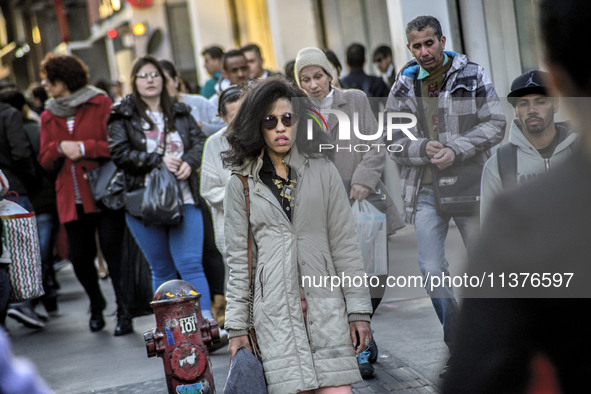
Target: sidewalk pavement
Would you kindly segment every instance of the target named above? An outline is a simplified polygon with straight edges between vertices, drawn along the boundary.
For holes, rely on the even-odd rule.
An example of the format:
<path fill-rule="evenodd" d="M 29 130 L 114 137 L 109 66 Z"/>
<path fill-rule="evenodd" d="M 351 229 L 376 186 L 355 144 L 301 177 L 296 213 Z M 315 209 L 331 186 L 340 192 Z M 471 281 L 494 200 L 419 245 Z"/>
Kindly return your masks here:
<path fill-rule="evenodd" d="M 113 333 L 116 322 L 114 297 L 110 280 L 101 280 L 101 286 L 109 304 L 105 312 L 106 328 L 99 332 L 91 333 L 88 327 L 89 304 L 70 264 L 58 272 L 58 280 L 61 285 L 58 316 L 51 317 L 43 330 L 31 330 L 8 318 L 7 325 L 11 338 L 14 354 L 28 358 L 35 364 L 40 374 L 54 391 L 61 394 L 92 393 L 167 393 L 162 360 L 158 358 L 148 358 L 142 333 L 155 327 L 154 315 L 134 318 L 134 334 L 114 338 Z M 423 292 L 421 298 L 399 299 L 391 297 L 396 293 L 388 289 L 385 298 L 373 317 L 372 327 L 379 350 L 378 362 L 374 366 L 376 372 L 375 378 L 355 384 L 353 393 L 438 393 L 438 374 L 447 359 L 447 350 L 442 340 L 442 330 L 429 300 Z M 414 233 L 411 229 L 400 232 L 390 244 L 395 263 L 390 272 L 418 272 L 416 265 L 416 248 L 412 256 Z M 227 351 L 224 347 L 211 355 L 212 370 L 218 394 L 222 393 L 229 366 Z M 454 234 L 449 241 L 455 244 L 459 243 L 459 235 Z"/>

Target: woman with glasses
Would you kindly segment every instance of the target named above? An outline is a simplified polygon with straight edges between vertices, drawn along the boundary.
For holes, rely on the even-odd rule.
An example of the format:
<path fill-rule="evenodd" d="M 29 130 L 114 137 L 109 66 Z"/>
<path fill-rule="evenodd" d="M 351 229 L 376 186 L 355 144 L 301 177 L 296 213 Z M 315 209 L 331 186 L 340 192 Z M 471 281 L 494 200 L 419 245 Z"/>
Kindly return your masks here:
<path fill-rule="evenodd" d="M 177 278 L 177 272 L 202 295 L 200 299 L 203 318 L 212 319 L 209 287 L 203 271 L 202 257 L 203 241 L 203 220 L 198 198 L 198 174 L 205 137 L 190 113 L 189 107 L 172 99 L 167 91 L 164 71 L 158 61 L 149 55 L 136 59 L 132 68 L 131 79 L 132 93 L 123 98 L 120 103 L 114 106 L 108 121 L 109 149 L 116 165 L 125 171 L 126 188 L 128 192 L 144 187 L 147 176 L 155 167 L 163 165 L 176 176 L 184 204 L 184 216 L 181 224 L 166 226 L 148 226 L 143 223 L 141 217 L 136 217 L 127 212 L 125 216 L 129 229 L 146 258 L 151 268 L 154 292 L 164 282 Z"/>
<path fill-rule="evenodd" d="M 328 276 L 364 277 L 363 264 L 351 211 L 342 181 L 334 165 L 319 153 L 319 144 L 327 140 L 316 128 L 310 141 L 307 136 L 307 121 L 299 118 L 312 105 L 303 91 L 292 85 L 283 77 L 271 77 L 254 84 L 229 127 L 228 140 L 230 147 L 224 154 L 224 161 L 233 171 L 246 177 L 249 186 L 250 216 L 246 211 L 245 193 L 241 179 L 232 175 L 226 188 L 225 206 L 225 233 L 229 276 L 225 327 L 231 337 L 229 349 L 231 358 L 241 347 L 250 348 L 247 333 L 249 322 L 249 303 L 248 238 L 252 237 L 254 297 L 253 302 L 253 319 L 269 393 L 305 392 L 310 393 L 351 393 L 351 384 L 361 379 L 354 354 L 366 349 L 371 339 L 369 319 L 372 311 L 368 289 L 363 286 L 345 285 L 331 289 L 330 283 L 318 283 Z"/>
<path fill-rule="evenodd" d="M 92 332 L 101 330 L 105 325 L 103 314 L 106 304 L 99 285 L 97 272 L 94 262 L 97 252 L 95 237 L 96 232 L 110 273 L 117 301 L 117 324 L 114 335 L 124 335 L 132 332 L 132 323 L 122 296 L 121 272 L 123 263 L 121 250 L 124 225 L 124 214 L 122 210 L 99 209 L 95 203 L 85 173 L 99 166 L 99 161 L 109 160 L 107 141 L 106 121 L 112 104 L 105 92 L 88 84 L 88 70 L 85 64 L 75 56 L 48 54 L 40 65 L 44 86 L 50 99 L 46 102 L 46 109 L 41 116 L 39 162 L 47 170 L 57 174 L 56 185 L 57 210 L 60 222 L 64 224 L 68 242 L 68 258 L 72 262 L 76 276 L 84 288 L 90 300 L 90 316 L 89 327 Z"/>

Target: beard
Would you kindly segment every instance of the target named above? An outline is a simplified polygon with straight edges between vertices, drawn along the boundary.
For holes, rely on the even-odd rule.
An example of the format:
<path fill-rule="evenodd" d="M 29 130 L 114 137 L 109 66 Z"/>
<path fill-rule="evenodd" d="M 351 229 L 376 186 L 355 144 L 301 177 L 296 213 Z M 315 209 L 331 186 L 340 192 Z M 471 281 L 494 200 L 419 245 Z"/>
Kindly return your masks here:
<path fill-rule="evenodd" d="M 545 123 L 543 119 L 539 118 L 534 118 L 538 123 L 534 125 L 528 125 L 528 121 L 533 118 L 529 118 L 525 121 L 522 123 L 524 130 L 531 134 L 538 134 L 542 133 L 545 129 L 547 125 Z"/>

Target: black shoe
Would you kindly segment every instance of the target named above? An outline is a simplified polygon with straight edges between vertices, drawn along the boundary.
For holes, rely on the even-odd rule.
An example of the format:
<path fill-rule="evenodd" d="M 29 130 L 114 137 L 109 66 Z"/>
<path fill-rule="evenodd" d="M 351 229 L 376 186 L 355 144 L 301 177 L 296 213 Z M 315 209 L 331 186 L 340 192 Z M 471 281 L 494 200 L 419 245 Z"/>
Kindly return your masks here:
<path fill-rule="evenodd" d="M 44 328 L 45 326 L 44 322 L 39 318 L 33 309 L 30 303 L 24 302 L 20 303 L 10 304 L 7 311 L 7 315 L 13 318 L 29 328 L 36 329 Z"/>
<path fill-rule="evenodd" d="M 447 361 L 445 365 L 442 369 L 439 375 L 440 378 L 443 379 L 446 377 L 449 372 L 449 370 L 451 363 L 451 356 Z"/>
<path fill-rule="evenodd" d="M 117 324 L 114 332 L 114 336 L 120 336 L 129 334 L 133 332 L 133 327 L 131 318 L 123 317 L 118 317 L 117 322 Z"/>
<path fill-rule="evenodd" d="M 104 304 L 100 306 L 96 307 L 91 307 L 91 315 L 89 323 L 90 331 L 95 332 L 99 331 L 103 329 L 105 325 L 105 323 L 102 312 L 104 308 Z"/>
<path fill-rule="evenodd" d="M 367 349 L 362 352 L 356 356 L 360 373 L 363 379 L 369 379 L 374 377 L 374 369 L 373 365 L 369 362 L 369 352 Z"/>

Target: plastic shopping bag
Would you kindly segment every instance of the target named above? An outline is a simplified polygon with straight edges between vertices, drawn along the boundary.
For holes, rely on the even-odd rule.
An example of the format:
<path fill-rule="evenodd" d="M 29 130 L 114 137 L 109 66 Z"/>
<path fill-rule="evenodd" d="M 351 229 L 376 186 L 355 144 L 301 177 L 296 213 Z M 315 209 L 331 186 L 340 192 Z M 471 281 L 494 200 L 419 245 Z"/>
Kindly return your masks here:
<path fill-rule="evenodd" d="M 35 214 L 24 209 L 17 204 L 7 200 L 0 200 L 0 218 L 2 222 L 2 240 L 3 252 L 2 259 L 10 260 L 8 272 L 11 286 L 10 297 L 10 302 L 18 302 L 38 297 L 44 294 L 42 283 L 41 260 Z"/>
<path fill-rule="evenodd" d="M 355 201 L 352 206 L 353 217 L 355 222 L 363 259 L 366 272 L 369 275 L 384 275 L 388 274 L 387 237 L 387 229 L 386 214 L 381 212 L 366 200 L 361 201 Z"/>

